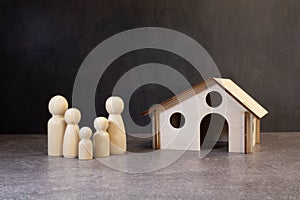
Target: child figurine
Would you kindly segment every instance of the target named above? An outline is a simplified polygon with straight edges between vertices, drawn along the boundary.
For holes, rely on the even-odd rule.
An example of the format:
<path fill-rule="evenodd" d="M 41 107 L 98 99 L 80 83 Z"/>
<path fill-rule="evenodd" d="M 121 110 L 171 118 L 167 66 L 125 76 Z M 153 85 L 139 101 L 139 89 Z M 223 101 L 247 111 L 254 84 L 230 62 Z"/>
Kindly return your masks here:
<path fill-rule="evenodd" d="M 95 157 L 106 157 L 110 155 L 110 140 L 109 135 L 107 131 L 108 125 L 109 125 L 108 120 L 104 117 L 99 117 L 94 120 L 94 126 L 96 130 L 96 132 L 94 135 L 94 143 Z"/>
<path fill-rule="evenodd" d="M 93 149 L 92 140 L 91 142 L 90 138 L 92 135 L 92 130 L 88 127 L 82 127 L 79 132 L 81 140 L 79 143 L 79 159 L 84 160 L 89 160 L 93 159 Z"/>

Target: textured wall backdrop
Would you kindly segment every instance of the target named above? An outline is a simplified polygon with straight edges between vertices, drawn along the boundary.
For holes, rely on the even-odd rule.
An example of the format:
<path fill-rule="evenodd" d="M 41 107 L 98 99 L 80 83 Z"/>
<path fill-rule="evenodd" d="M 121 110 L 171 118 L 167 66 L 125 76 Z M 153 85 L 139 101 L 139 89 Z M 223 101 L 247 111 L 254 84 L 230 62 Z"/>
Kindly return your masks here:
<path fill-rule="evenodd" d="M 50 97 L 58 93 L 64 95 L 71 103 L 72 89 L 77 71 L 87 54 L 99 43 L 109 37 L 122 31 L 138 27 L 153 26 L 174 29 L 190 36 L 200 43 L 209 53 L 216 63 L 222 75 L 232 79 L 269 110 L 270 114 L 262 120 L 262 131 L 300 131 L 300 95 L 298 91 L 300 80 L 298 76 L 300 72 L 300 0 L 228 0 L 224 1 L 216 0 L 84 0 L 63 1 L 59 0 L 14 0 L 1 0 L 0 5 L 0 50 L 1 70 L 0 75 L 1 97 L 1 112 L 0 133 L 45 133 L 47 120 L 50 116 L 47 109 L 47 105 Z M 190 64 L 180 57 L 167 52 L 149 49 L 127 53 L 112 63 L 101 79 L 95 100 L 97 105 L 96 110 L 99 115 L 106 115 L 103 106 L 105 99 L 111 94 L 113 86 L 121 75 L 133 67 L 143 63 L 156 62 L 168 65 L 177 69 L 194 84 L 203 80 L 192 70 Z M 158 85 L 146 85 L 137 90 L 133 95 L 130 105 L 132 116 L 137 123 L 143 124 L 147 123 L 147 118 L 142 118 L 138 113 L 153 103 L 157 103 L 173 95 L 168 89 Z"/>

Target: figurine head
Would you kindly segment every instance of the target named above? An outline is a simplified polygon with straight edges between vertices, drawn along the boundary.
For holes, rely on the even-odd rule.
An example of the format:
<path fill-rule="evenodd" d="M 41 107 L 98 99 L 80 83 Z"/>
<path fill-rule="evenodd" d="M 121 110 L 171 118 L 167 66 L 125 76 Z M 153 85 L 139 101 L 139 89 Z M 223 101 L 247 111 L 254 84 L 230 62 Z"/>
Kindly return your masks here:
<path fill-rule="evenodd" d="M 62 96 L 59 95 L 55 96 L 49 101 L 48 107 L 49 111 L 52 115 L 63 115 L 66 111 L 68 108 L 68 104 L 67 100 Z"/>
<path fill-rule="evenodd" d="M 79 110 L 75 108 L 71 108 L 69 109 L 65 112 L 65 113 L 64 117 L 66 122 L 69 124 L 78 124 L 81 118 L 81 114 Z"/>
<path fill-rule="evenodd" d="M 96 130 L 107 130 L 107 129 L 109 125 L 109 124 L 108 120 L 104 117 L 97 117 L 94 121 L 94 126 Z"/>
<path fill-rule="evenodd" d="M 79 132 L 80 137 L 81 139 L 84 138 L 90 138 L 92 135 L 92 130 L 88 127 L 82 127 Z"/>
<path fill-rule="evenodd" d="M 122 99 L 120 97 L 116 96 L 111 96 L 113 97 L 109 97 L 106 102 L 106 109 L 109 114 L 121 114 L 123 111 L 124 107 L 124 103 Z"/>

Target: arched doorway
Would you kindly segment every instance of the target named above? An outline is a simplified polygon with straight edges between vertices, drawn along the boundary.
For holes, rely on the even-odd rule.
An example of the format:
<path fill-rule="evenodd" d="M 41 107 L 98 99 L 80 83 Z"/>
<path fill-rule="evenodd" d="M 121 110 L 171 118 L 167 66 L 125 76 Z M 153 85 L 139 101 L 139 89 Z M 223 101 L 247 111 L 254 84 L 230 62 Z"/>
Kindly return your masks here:
<path fill-rule="evenodd" d="M 221 115 L 216 113 L 212 113 L 207 115 L 201 120 L 200 125 L 200 146 L 201 150 L 208 150 L 214 148 L 223 151 L 228 151 L 229 128 L 227 120 Z"/>

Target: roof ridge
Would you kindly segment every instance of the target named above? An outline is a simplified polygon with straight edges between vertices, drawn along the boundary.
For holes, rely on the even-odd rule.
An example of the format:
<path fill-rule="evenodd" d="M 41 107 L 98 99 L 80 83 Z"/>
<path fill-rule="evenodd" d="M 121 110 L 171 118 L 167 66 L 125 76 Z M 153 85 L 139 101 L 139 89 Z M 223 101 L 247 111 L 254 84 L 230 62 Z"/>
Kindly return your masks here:
<path fill-rule="evenodd" d="M 261 118 L 267 114 L 268 114 L 268 111 L 261 106 L 257 101 L 248 94 L 234 82 L 231 79 L 227 78 L 220 78 L 212 77 L 195 85 L 192 87 L 172 97 L 149 109 L 141 113 L 144 115 L 144 116 L 156 110 L 158 110 L 164 108 L 169 109 L 167 108 L 173 107 L 173 106 L 178 104 L 178 99 L 183 99 L 191 97 L 189 96 L 195 94 L 196 94 L 200 92 L 209 87 L 207 84 L 209 84 L 212 80 L 217 84 L 220 86 L 230 95 L 237 101 L 256 116 L 259 118 Z"/>

